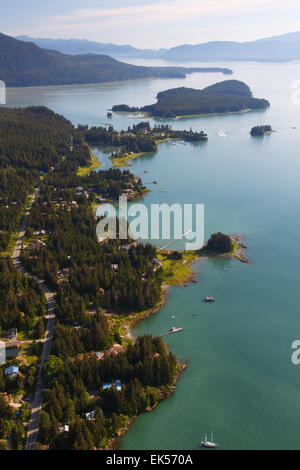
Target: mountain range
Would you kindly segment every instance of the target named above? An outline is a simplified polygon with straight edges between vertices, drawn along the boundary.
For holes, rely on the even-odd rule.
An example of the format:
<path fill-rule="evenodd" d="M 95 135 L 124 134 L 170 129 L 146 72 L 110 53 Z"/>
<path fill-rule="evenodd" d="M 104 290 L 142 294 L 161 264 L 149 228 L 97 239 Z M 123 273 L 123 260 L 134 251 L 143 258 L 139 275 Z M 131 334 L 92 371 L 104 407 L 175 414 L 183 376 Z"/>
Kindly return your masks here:
<path fill-rule="evenodd" d="M 76 84 L 95 83 L 118 81 L 134 79 L 160 77 L 167 78 L 184 78 L 188 73 L 199 72 L 218 72 L 230 74 L 231 70 L 226 68 L 174 67 L 148 67 L 131 65 L 102 54 L 85 54 L 71 55 L 52 50 L 45 50 L 32 43 L 21 41 L 0 33 L 0 80 L 5 81 L 8 86 L 30 86 Z"/>
<path fill-rule="evenodd" d="M 84 54 L 88 53 L 105 54 L 115 58 L 159 58 L 168 61 L 189 61 L 193 60 L 204 61 L 226 60 L 235 61 L 243 61 L 247 60 L 262 61 L 283 61 L 300 59 L 300 32 L 295 32 L 252 41 L 243 42 L 225 41 L 214 41 L 194 45 L 186 44 L 166 49 L 153 50 L 147 49 L 138 49 L 128 45 L 119 45 L 102 43 L 85 40 L 71 39 L 52 39 L 32 38 L 25 36 L 19 36 L 16 38 L 32 42 L 42 48 L 49 49 L 53 49 L 63 53 L 71 54 Z"/>

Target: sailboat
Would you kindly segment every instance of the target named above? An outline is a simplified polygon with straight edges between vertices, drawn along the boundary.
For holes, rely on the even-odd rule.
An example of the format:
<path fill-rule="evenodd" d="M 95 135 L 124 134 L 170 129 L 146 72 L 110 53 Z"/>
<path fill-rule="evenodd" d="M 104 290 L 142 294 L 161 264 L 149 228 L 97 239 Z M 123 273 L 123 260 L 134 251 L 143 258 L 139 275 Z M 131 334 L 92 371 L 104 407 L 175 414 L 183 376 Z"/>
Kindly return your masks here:
<path fill-rule="evenodd" d="M 213 440 L 213 432 L 211 432 L 211 439 L 209 442 L 207 439 L 207 435 L 205 435 L 205 440 L 200 442 L 201 447 L 210 448 L 214 448 L 218 446 L 218 444 L 214 443 Z"/>

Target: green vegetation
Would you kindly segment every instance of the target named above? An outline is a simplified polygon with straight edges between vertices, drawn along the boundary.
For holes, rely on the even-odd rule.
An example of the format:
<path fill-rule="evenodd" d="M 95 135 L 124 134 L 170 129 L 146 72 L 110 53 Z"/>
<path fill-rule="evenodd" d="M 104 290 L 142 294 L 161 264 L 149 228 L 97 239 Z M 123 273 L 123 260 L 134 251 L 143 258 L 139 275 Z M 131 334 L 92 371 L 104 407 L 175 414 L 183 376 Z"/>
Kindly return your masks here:
<path fill-rule="evenodd" d="M 199 252 L 192 250 L 191 251 L 179 252 L 172 252 L 168 255 L 165 251 L 158 254 L 158 260 L 163 263 L 161 270 L 162 281 L 163 285 L 174 286 L 183 284 L 189 281 L 193 276 L 193 271 L 190 266 L 199 258 Z"/>
<path fill-rule="evenodd" d="M 211 236 L 207 243 L 206 248 L 208 250 L 212 252 L 225 253 L 231 252 L 234 248 L 233 243 L 231 237 L 220 232 L 211 235 Z"/>
<path fill-rule="evenodd" d="M 115 105 L 112 107 L 112 111 L 117 112 L 135 112 L 139 111 L 139 108 L 137 107 L 131 107 L 125 104 L 121 104 L 119 105 Z"/>
<path fill-rule="evenodd" d="M 87 176 L 91 171 L 95 170 L 102 165 L 101 164 L 101 163 L 95 155 L 94 155 L 91 150 L 91 160 L 89 165 L 85 167 L 79 167 L 77 171 L 77 175 L 81 177 Z"/>
<path fill-rule="evenodd" d="M 68 148 L 71 136 L 72 126 L 66 119 L 43 107 L 32 107 L 24 109 L 0 109 L 0 247 L 0 251 L 10 255 L 12 249 L 14 236 L 24 209 L 27 198 L 35 186 L 39 184 L 41 172 L 49 171 L 59 160 Z"/>
<path fill-rule="evenodd" d="M 135 159 L 144 154 L 156 152 L 158 143 L 169 139 L 179 139 L 188 142 L 205 142 L 208 140 L 207 135 L 203 131 L 195 132 L 190 129 L 189 131 L 173 130 L 171 126 L 167 125 L 156 125 L 151 129 L 149 122 L 141 122 L 128 128 L 127 131 L 116 131 L 111 125 L 107 128 L 101 127 L 87 127 L 81 126 L 80 129 L 83 133 L 86 140 L 90 145 L 116 147 L 118 150 L 112 153 L 110 157 L 115 167 L 122 166 L 128 166 L 128 161 Z"/>
<path fill-rule="evenodd" d="M 41 288 L 35 281 L 16 271 L 12 263 L 9 259 L 0 260 L 0 326 L 3 330 L 7 330 L 13 328 L 27 332 L 33 332 L 37 325 L 37 321 L 38 317 L 42 317 L 46 312 L 46 301 Z"/>
<path fill-rule="evenodd" d="M 191 274 L 190 265 L 196 258 L 197 252 L 160 254 L 154 246 L 135 243 L 131 238 L 99 241 L 96 232 L 97 221 L 91 207 L 97 199 L 116 200 L 122 194 L 141 195 L 145 189 L 141 181 L 127 170 L 111 169 L 80 174 L 79 169 L 87 167 L 90 160 L 90 151 L 86 143 L 89 138 L 121 139 L 122 145 L 142 146 L 168 137 L 193 139 L 202 134 L 189 131 L 174 131 L 168 126 L 155 126 L 152 130 L 148 123 L 141 123 L 122 133 L 117 133 L 111 128 L 108 133 L 96 129 L 92 131 L 81 125 L 77 130 L 69 123 L 44 108 L 33 108 L 29 110 L 16 110 L 11 129 L 20 129 L 15 116 L 38 116 L 35 128 L 38 136 L 29 147 L 37 151 L 28 154 L 23 150 L 22 141 L 27 150 L 27 136 L 19 141 L 19 146 L 7 148 L 2 161 L 17 161 L 14 170 L 27 165 L 33 182 L 24 193 L 24 204 L 29 193 L 38 182 L 40 189 L 31 211 L 21 253 L 21 261 L 26 271 L 44 279 L 49 288 L 55 291 L 56 323 L 51 353 L 45 365 L 44 374 L 47 388 L 44 393 L 45 400 L 40 419 L 39 445 L 49 446 L 53 449 L 81 449 L 104 448 L 140 413 L 151 409 L 170 394 L 180 368 L 160 338 L 140 337 L 134 345 L 128 338 L 121 338 L 125 326 L 162 305 L 162 284 L 174 285 L 186 281 Z M 4 258 L 0 263 L 0 326 L 3 331 L 13 327 L 19 330 L 19 339 L 30 341 L 21 344 L 21 354 L 10 363 L 20 367 L 18 376 L 13 378 L 4 376 L 4 367 L 0 367 L 0 392 L 8 394 L 7 403 L 34 392 L 37 378 L 37 365 L 44 344 L 39 341 L 45 333 L 46 302 L 39 285 L 32 279 L 16 271 L 10 260 Z M 15 449 L 24 448 L 28 417 L 22 412 L 21 418 L 6 418 L 3 425 L 0 409 L 0 438 L 6 439 L 11 431 Z M 42 129 L 51 136 L 45 138 L 45 146 L 51 138 L 52 145 L 42 159 L 40 145 L 43 134 Z M 116 380 L 121 381 L 121 391 L 114 387 L 103 390 L 103 383 Z M 69 432 L 61 432 L 62 425 L 69 425 Z M 94 411 L 90 422 L 85 416 Z M 12 203 L 7 189 L 7 204 Z M 9 412 L 3 405 L 3 415 Z M 163 260 L 162 267 L 158 261 Z"/>
<path fill-rule="evenodd" d="M 40 417 L 40 428 L 39 441 L 49 444 L 51 449 L 78 449 L 85 450 L 106 447 L 122 428 L 126 427 L 135 416 L 153 407 L 170 393 L 170 387 L 175 379 L 177 371 L 176 359 L 173 354 L 169 352 L 161 339 L 148 336 L 139 337 L 135 344 L 129 345 L 125 351 L 115 355 L 106 355 L 99 361 L 94 354 L 73 360 L 69 359 L 65 361 L 55 356 L 49 356 L 44 368 L 46 384 L 44 413 Z M 113 387 L 103 390 L 103 383 L 120 380 L 121 391 Z M 59 433 L 59 426 L 67 423 L 71 426 L 69 432 L 64 434 Z M 94 412 L 90 421 L 86 419 L 86 413 Z"/>
<path fill-rule="evenodd" d="M 269 125 L 260 125 L 262 126 L 257 126 L 252 128 L 250 132 L 251 136 L 263 136 L 272 132 L 272 127 Z"/>
<path fill-rule="evenodd" d="M 173 117 L 202 114 L 224 113 L 245 111 L 251 109 L 264 109 L 270 106 L 267 100 L 253 98 L 250 88 L 244 83 L 236 80 L 227 80 L 208 87 L 202 90 L 182 87 L 181 88 L 171 89 L 158 93 L 157 97 L 158 103 L 139 108 L 139 111 L 147 113 L 153 116 L 166 117 Z"/>

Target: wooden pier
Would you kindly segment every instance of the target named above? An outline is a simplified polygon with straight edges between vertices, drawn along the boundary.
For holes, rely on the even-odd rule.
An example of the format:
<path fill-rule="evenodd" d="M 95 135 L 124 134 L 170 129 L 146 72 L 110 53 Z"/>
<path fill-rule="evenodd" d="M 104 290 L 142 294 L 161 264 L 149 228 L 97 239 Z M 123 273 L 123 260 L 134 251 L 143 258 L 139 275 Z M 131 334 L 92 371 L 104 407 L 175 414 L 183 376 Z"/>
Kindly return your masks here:
<path fill-rule="evenodd" d="M 166 335 L 167 335 L 178 332 L 183 330 L 183 328 L 177 328 L 173 327 L 169 332 L 164 333 L 158 336 L 162 337 Z"/>

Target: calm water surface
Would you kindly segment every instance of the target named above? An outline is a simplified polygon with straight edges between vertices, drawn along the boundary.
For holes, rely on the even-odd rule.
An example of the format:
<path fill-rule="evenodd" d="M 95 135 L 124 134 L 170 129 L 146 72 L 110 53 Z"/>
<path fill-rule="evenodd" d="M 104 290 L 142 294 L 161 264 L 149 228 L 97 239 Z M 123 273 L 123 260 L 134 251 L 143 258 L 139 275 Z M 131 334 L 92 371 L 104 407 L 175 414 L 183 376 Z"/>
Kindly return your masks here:
<path fill-rule="evenodd" d="M 169 304 L 157 314 L 139 324 L 135 331 L 136 335 L 144 333 L 160 334 L 175 326 L 184 328 L 182 333 L 169 335 L 166 340 L 177 357 L 188 360 L 189 367 L 180 379 L 172 397 L 159 405 L 154 412 L 140 416 L 120 442 L 121 449 L 197 449 L 204 434 L 213 428 L 215 439 L 222 449 L 300 449 L 300 409 L 300 367 L 293 366 L 290 361 L 292 340 L 300 338 L 300 254 L 299 250 L 300 218 L 300 106 L 292 104 L 292 82 L 300 78 L 300 63 L 280 64 L 232 63 L 233 78 L 242 79 L 250 86 L 255 96 L 268 99 L 272 107 L 266 111 L 222 116 L 198 117 L 168 122 L 178 129 L 191 128 L 208 132 L 209 140 L 207 144 L 172 145 L 168 143 L 160 144 L 158 153 L 135 160 L 131 168 L 146 183 L 157 180 L 158 186 L 148 185 L 152 191 L 143 199 L 146 205 L 156 202 L 205 203 L 205 238 L 215 231 L 242 234 L 248 247 L 247 253 L 252 262 L 248 265 L 231 260 L 228 271 L 223 271 L 224 260 L 204 260 L 193 265 L 198 282 L 185 288 L 177 287 L 169 290 Z M 106 112 L 114 104 L 142 105 L 154 102 L 157 91 L 179 86 L 202 87 L 229 78 L 219 74 L 192 74 L 185 80 L 154 79 L 102 85 L 47 87 L 8 90 L 8 106 L 45 105 L 66 116 L 75 123 L 97 125 L 107 121 Z M 270 123 L 277 132 L 262 139 L 249 138 L 251 126 Z M 128 116 L 116 115 L 110 122 L 119 129 L 138 121 Z M 202 304 L 202 298 L 211 292 L 218 300 L 212 305 Z M 109 168 L 110 162 L 99 149 L 98 156 L 104 161 L 103 168 Z"/>

